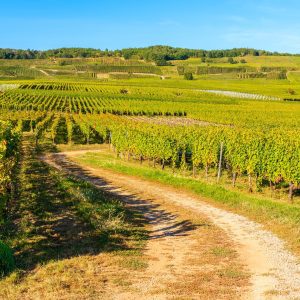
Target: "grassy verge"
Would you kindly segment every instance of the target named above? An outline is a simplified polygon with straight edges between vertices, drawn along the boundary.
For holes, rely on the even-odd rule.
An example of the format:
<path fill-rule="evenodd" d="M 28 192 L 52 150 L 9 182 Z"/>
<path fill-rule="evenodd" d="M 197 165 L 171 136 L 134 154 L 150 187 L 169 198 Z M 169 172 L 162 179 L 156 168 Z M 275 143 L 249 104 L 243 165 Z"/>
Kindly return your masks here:
<path fill-rule="evenodd" d="M 262 224 L 268 229 L 275 233 L 280 237 L 287 241 L 291 249 L 300 256 L 300 209 L 299 205 L 286 203 L 267 198 L 257 197 L 253 195 L 249 195 L 236 191 L 228 190 L 221 186 L 215 184 L 211 184 L 198 180 L 177 175 L 174 175 L 169 172 L 142 166 L 134 162 L 129 163 L 118 159 L 113 158 L 113 154 L 97 153 L 88 153 L 74 158 L 78 163 L 91 166 L 108 169 L 133 176 L 137 176 L 146 179 L 162 183 L 200 195 L 202 199 L 213 204 L 248 217 L 253 220 Z"/>
<path fill-rule="evenodd" d="M 27 292 L 34 291 L 40 295 L 44 292 L 40 288 L 52 294 L 54 285 L 59 292 L 63 287 L 59 286 L 65 279 L 71 287 L 78 280 L 92 279 L 93 274 L 78 273 L 78 267 L 84 270 L 84 264 L 89 264 L 88 258 L 101 256 L 100 263 L 103 263 L 101 255 L 106 256 L 107 261 L 133 261 L 142 263 L 142 253 L 146 238 L 146 232 L 142 218 L 138 212 L 128 210 L 120 199 L 95 187 L 81 179 L 58 172 L 37 158 L 40 153 L 35 150 L 33 137 L 24 135 L 23 150 L 19 174 L 19 182 L 16 200 L 8 213 L 8 221 L 0 234 L 1 239 L 11 247 L 14 251 L 17 270 L 8 277 L 0 281 L 0 299 L 21 299 Z M 56 277 L 57 283 L 50 281 Z M 42 145 L 44 150 L 48 145 Z M 63 276 L 64 280 L 59 279 Z"/>

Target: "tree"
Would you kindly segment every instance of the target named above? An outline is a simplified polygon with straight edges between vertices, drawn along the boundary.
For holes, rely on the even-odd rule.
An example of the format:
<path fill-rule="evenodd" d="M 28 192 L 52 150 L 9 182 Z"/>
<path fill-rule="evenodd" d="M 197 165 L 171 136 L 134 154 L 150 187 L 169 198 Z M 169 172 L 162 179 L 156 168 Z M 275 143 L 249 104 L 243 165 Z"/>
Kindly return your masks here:
<path fill-rule="evenodd" d="M 165 56 L 161 54 L 153 54 L 150 56 L 150 60 L 153 60 L 157 66 L 165 66 L 169 65 L 169 64 Z"/>
<path fill-rule="evenodd" d="M 238 62 L 236 61 L 231 57 L 228 58 L 228 63 L 232 64 L 236 64 Z"/>
<path fill-rule="evenodd" d="M 187 80 L 193 80 L 194 78 L 192 73 L 190 72 L 188 72 L 184 74 L 184 79 Z"/>

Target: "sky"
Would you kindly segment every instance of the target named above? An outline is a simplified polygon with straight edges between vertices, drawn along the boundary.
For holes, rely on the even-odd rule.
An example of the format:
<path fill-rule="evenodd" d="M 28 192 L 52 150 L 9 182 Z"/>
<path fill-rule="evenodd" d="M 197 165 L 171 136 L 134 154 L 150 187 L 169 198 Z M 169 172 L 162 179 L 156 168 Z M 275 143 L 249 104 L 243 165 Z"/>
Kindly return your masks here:
<path fill-rule="evenodd" d="M 295 53 L 300 53 L 300 0 L 204 0 L 104 0 L 16 0 L 12 1 L 0 0 L 0 48 L 36 49 L 41 50 L 65 47 L 90 47 L 100 49 L 118 49 L 130 47 L 142 47 L 152 45 L 167 45 L 178 47 L 201 49 L 227 49 L 237 47 L 245 47 L 275 51 Z"/>

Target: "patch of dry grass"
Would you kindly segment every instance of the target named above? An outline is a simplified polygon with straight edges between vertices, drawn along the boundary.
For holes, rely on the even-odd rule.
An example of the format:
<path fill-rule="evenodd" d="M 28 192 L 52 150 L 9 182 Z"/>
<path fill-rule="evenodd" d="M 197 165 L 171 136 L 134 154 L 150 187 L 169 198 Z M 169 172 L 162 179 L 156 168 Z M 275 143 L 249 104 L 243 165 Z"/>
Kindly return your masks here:
<path fill-rule="evenodd" d="M 129 270 L 125 268 L 120 268 L 117 262 L 118 258 L 114 255 L 105 253 L 93 256 L 80 256 L 69 259 L 50 262 L 43 266 L 39 266 L 28 275 L 21 280 L 19 278 L 18 273 L 15 273 L 0 283 L 0 298 L 9 300 L 24 299 L 75 299 L 107 299 L 110 294 L 117 290 L 121 291 L 128 288 L 126 284 L 120 284 L 120 278 L 127 278 L 128 285 L 130 285 L 129 274 Z"/>
<path fill-rule="evenodd" d="M 19 193 L 18 203 L 10 213 L 11 220 L 9 242 L 14 249 L 18 269 L 9 276 L 0 281 L 0 299 L 102 299 L 102 295 L 110 295 L 117 286 L 114 282 L 115 278 L 120 277 L 129 278 L 128 273 L 133 269 L 142 269 L 144 263 L 142 259 L 142 250 L 145 244 L 146 235 L 140 215 L 136 212 L 127 210 L 118 198 L 97 189 L 92 185 L 74 177 L 69 177 L 48 167 L 36 157 L 36 153 L 32 146 L 30 136 L 24 143 L 23 161 L 21 165 Z"/>
<path fill-rule="evenodd" d="M 177 214 L 180 219 L 184 218 L 190 220 L 194 225 L 199 226 L 192 235 L 195 243 L 192 251 L 198 253 L 196 257 L 187 253 L 187 260 L 188 264 L 186 273 L 182 274 L 178 278 L 175 283 L 170 283 L 168 287 L 168 292 L 172 294 L 176 295 L 176 299 L 187 299 L 195 297 L 196 294 L 199 299 L 238 299 L 247 292 L 249 285 L 249 281 L 250 275 L 240 259 L 235 249 L 235 245 L 222 229 L 209 222 L 205 217 L 175 205 L 164 203 L 163 207 L 169 211 Z M 188 272 L 189 266 L 202 266 L 195 272 Z"/>

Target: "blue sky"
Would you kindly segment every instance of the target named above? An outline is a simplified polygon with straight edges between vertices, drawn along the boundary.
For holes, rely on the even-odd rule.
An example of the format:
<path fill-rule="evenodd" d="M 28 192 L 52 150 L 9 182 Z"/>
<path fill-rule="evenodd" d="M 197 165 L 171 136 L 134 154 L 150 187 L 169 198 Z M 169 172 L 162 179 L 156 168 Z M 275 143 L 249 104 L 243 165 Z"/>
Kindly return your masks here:
<path fill-rule="evenodd" d="M 206 1 L 198 0 L 104 0 L 18 0 L 10 1 L 0 0 L 0 48 L 45 49 L 63 47 L 91 47 L 103 49 L 118 49 L 128 47 L 136 47 L 161 44 L 182 47 L 208 49 L 221 49 L 237 47 L 250 47 L 283 52 L 300 53 L 300 1 L 294 0 L 222 0 Z"/>

